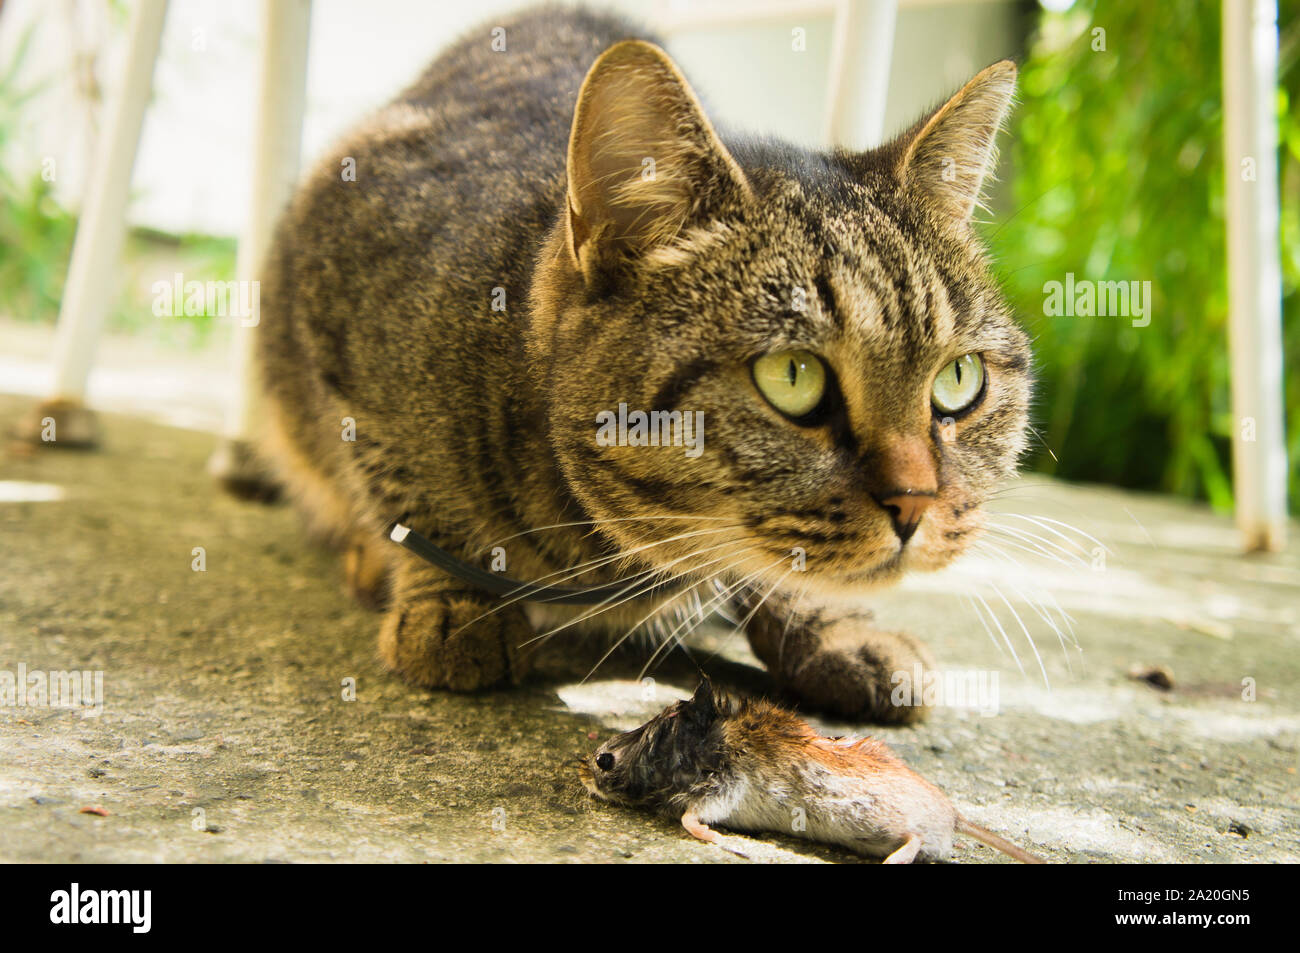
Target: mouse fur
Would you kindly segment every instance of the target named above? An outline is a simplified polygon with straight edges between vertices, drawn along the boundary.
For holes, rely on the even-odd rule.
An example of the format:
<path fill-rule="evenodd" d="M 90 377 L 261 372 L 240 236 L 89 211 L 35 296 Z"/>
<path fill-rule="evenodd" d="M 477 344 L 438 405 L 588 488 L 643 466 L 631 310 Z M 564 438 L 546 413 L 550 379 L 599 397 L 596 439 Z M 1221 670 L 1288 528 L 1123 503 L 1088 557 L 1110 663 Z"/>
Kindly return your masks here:
<path fill-rule="evenodd" d="M 825 738 L 792 712 L 765 700 L 731 698 L 715 691 L 706 679 L 689 700 L 677 702 L 643 725 L 613 737 L 581 763 L 580 774 L 590 793 L 604 800 L 644 808 L 678 820 L 695 836 L 716 841 L 711 825 L 752 832 L 773 831 L 841 846 L 858 853 L 897 863 L 948 859 L 958 830 L 1022 860 L 1038 860 L 998 837 L 964 820 L 940 789 L 910 769 L 883 742 L 873 739 Z"/>

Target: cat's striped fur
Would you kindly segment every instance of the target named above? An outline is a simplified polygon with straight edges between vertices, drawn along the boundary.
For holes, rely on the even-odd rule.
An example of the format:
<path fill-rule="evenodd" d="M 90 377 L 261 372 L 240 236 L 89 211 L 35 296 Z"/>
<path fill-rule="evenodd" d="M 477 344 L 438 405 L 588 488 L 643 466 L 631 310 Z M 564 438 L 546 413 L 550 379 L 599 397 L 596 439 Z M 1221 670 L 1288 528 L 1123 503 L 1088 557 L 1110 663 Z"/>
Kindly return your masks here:
<path fill-rule="evenodd" d="M 981 502 L 1014 467 L 1023 446 L 1030 384 L 1028 343 L 999 296 L 968 223 L 1015 80 L 1011 64 L 991 66 L 938 112 L 887 146 L 867 154 L 819 153 L 768 140 L 718 135 L 672 63 L 623 21 L 578 11 L 534 11 L 504 24 L 506 50 L 494 51 L 487 26 L 442 54 L 414 85 L 328 153 L 305 180 L 281 226 L 263 278 L 260 365 L 268 402 L 268 450 L 319 528 L 346 547 L 349 580 L 360 596 L 388 596 L 379 647 L 389 665 L 418 684 L 465 690 L 521 678 L 536 629 L 518 603 L 488 614 L 489 600 L 385 541 L 383 527 L 398 517 L 478 565 L 500 544 L 511 576 L 537 579 L 617 554 L 569 583 L 600 582 L 654 566 L 732 585 L 753 646 L 781 684 L 809 703 L 867 719 L 910 720 L 921 708 L 895 709 L 888 698 L 892 675 L 931 661 L 911 636 L 875 631 L 855 599 L 906 571 L 939 568 L 963 550 L 981 525 Z M 778 413 L 755 390 L 748 363 L 759 354 L 794 347 L 816 351 L 831 369 L 838 401 L 819 426 L 798 426 Z M 704 412 L 704 453 L 688 460 L 679 447 L 597 446 L 595 415 L 619 406 Z M 947 423 L 931 413 L 930 382 L 944 364 L 969 351 L 984 356 L 988 393 L 970 414 Z M 934 496 L 914 536 L 903 545 L 878 498 L 903 489 Z M 618 634 L 655 608 L 637 599 L 582 624 Z M 345 156 L 355 160 L 355 182 L 339 175 Z M 795 548 L 807 552 L 804 572 L 791 563 Z M 355 440 L 342 439 L 347 417 L 355 421 Z"/>

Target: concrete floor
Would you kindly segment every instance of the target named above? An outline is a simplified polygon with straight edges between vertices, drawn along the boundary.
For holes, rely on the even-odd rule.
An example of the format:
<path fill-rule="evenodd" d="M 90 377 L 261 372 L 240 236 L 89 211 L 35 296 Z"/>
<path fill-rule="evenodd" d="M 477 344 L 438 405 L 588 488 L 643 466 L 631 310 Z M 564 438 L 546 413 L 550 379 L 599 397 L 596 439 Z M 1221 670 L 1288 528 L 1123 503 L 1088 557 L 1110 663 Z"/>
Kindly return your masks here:
<path fill-rule="evenodd" d="M 129 417 L 106 416 L 103 452 L 42 451 L 0 458 L 0 671 L 102 670 L 103 711 L 32 707 L 0 708 L 0 861 L 383 861 L 742 862 L 656 818 L 588 800 L 577 780 L 572 761 L 611 732 L 636 723 L 694 684 L 693 669 L 675 659 L 657 673 L 656 698 L 644 701 L 635 677 L 645 650 L 617 659 L 579 687 L 593 656 L 576 645 L 523 690 L 467 697 L 425 693 L 385 675 L 373 649 L 378 619 L 341 595 L 336 557 L 307 545 L 291 510 L 238 502 L 216 493 L 203 468 L 214 438 Z M 878 599 L 882 620 L 925 634 L 946 669 L 998 674 L 997 715 L 943 707 L 922 727 L 876 731 L 917 769 L 946 790 L 969 817 L 1059 862 L 1296 862 L 1300 857 L 1297 769 L 1300 717 L 1300 543 L 1284 556 L 1238 558 L 1229 521 L 1179 501 L 1050 483 L 1034 476 L 999 500 L 1007 527 L 1064 534 L 1054 561 L 1003 545 Z M 719 627 L 699 640 L 720 682 L 760 688 L 745 646 Z M 774 836 L 748 846 L 756 860 L 852 861 L 840 852 Z M 1021 600 L 1042 590 L 1071 615 L 1081 651 L 1065 651 L 1045 619 Z M 1130 669 L 1159 665 L 1174 672 L 1171 692 L 1131 678 Z M 0 419 L 13 420 L 32 403 L 28 398 L 0 397 Z M 958 862 L 1000 862 L 1000 855 L 968 843 Z M 971 606 L 973 596 L 998 614 L 988 633 Z M 1078 529 L 1029 523 L 1010 513 L 1065 520 Z M 193 548 L 206 550 L 206 572 L 192 571 Z M 344 701 L 342 683 L 356 678 L 356 701 Z M 821 722 L 826 732 L 849 733 L 854 726 Z M 1041 666 L 1014 615 L 1033 636 Z"/>

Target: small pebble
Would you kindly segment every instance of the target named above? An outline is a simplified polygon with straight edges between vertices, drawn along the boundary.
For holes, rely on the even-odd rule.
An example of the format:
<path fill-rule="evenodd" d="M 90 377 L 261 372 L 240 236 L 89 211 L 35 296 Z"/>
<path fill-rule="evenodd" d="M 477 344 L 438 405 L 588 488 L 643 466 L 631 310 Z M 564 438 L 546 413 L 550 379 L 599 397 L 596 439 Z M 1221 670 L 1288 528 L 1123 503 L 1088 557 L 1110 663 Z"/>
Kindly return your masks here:
<path fill-rule="evenodd" d="M 1176 686 L 1172 671 L 1166 666 L 1136 666 L 1127 673 L 1131 679 L 1142 681 L 1162 691 L 1171 691 Z"/>

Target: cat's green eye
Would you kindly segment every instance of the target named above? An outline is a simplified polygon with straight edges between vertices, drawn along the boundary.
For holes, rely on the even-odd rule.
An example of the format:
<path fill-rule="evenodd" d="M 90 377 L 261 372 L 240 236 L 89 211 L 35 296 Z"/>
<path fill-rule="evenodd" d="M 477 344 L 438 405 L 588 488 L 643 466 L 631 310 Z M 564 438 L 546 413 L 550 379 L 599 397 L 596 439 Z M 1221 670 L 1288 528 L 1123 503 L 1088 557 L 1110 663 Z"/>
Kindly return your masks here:
<path fill-rule="evenodd" d="M 985 381 L 985 368 L 979 354 L 970 353 L 956 359 L 943 368 L 936 377 L 932 386 L 932 404 L 939 413 L 950 414 L 959 413 L 969 408 L 982 394 Z"/>
<path fill-rule="evenodd" d="M 797 419 L 812 413 L 821 403 L 827 387 L 827 375 L 824 365 L 816 355 L 804 350 L 787 350 L 762 355 L 753 362 L 752 373 L 756 385 L 766 400 L 779 411 L 789 417 Z"/>

